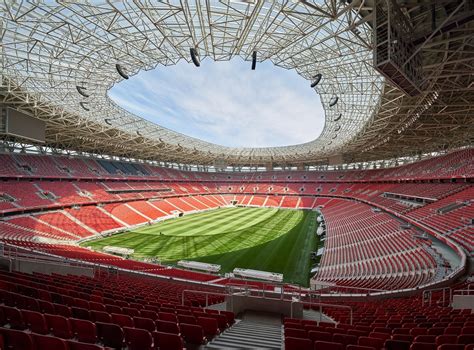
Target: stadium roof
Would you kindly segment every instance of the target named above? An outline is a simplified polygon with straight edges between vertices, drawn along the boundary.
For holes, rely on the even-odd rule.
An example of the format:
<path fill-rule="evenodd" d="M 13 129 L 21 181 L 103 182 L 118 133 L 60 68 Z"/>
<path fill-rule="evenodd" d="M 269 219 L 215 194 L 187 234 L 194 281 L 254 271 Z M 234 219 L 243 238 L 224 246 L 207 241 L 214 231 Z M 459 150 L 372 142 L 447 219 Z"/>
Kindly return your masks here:
<path fill-rule="evenodd" d="M 284 1 L 208 1 L 192 2 L 129 2 L 73 3 L 69 1 L 37 3 L 6 1 L 0 5 L 2 17 L 0 29 L 3 103 L 31 113 L 47 122 L 46 144 L 52 147 L 135 158 L 194 164 L 251 165 L 291 165 L 327 163 L 329 158 L 336 162 L 349 162 L 411 155 L 424 151 L 450 148 L 468 144 L 474 132 L 472 118 L 474 106 L 473 79 L 473 10 L 471 1 L 404 1 L 397 7 L 411 26 L 409 41 L 413 44 L 414 52 L 422 56 L 415 69 L 421 77 L 416 94 L 409 94 L 389 78 L 385 79 L 374 66 L 376 50 L 373 1 Z M 277 66 L 294 70 L 311 84 L 319 73 L 323 77 L 315 88 L 325 109 L 326 121 L 322 134 L 314 141 L 294 146 L 261 148 L 230 148 L 206 142 L 169 130 L 132 114 L 116 105 L 106 94 L 109 89 L 124 78 L 161 65 L 172 65 L 183 59 L 193 64 L 189 49 L 196 49 L 199 59 L 228 60 L 237 55 L 251 62 L 254 51 L 258 61 L 270 60 Z"/>

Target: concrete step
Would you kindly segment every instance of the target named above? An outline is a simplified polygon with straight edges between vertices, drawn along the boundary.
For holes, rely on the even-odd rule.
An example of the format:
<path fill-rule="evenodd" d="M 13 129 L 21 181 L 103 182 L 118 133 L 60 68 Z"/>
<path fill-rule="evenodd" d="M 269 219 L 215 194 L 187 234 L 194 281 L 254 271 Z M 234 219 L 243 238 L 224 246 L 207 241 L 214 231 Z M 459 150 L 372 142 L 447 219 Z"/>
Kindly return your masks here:
<path fill-rule="evenodd" d="M 235 325 L 235 329 L 245 329 L 256 330 L 260 330 L 272 333 L 273 332 L 278 332 L 278 334 L 281 330 L 281 326 L 269 326 L 253 324 L 249 324 L 242 322 L 239 323 Z"/>
<path fill-rule="evenodd" d="M 239 344 L 249 344 L 253 346 L 270 347 L 279 347 L 281 344 L 281 340 L 274 340 L 258 339 L 254 337 L 247 337 L 240 335 L 234 335 L 232 336 L 224 336 L 219 338 L 212 342 L 213 345 L 220 344 L 228 343 Z"/>
<path fill-rule="evenodd" d="M 238 329 L 240 330 L 234 330 L 232 334 L 238 334 L 244 336 L 250 337 L 254 336 L 258 336 L 262 338 L 262 339 L 267 338 L 272 338 L 279 337 L 281 334 L 281 332 L 275 333 L 269 333 L 260 331 L 256 331 L 244 330 Z"/>
<path fill-rule="evenodd" d="M 204 347 L 206 349 L 280 349 L 282 346 L 282 329 L 281 325 L 258 323 L 254 321 L 247 321 L 243 320 L 240 321 L 217 337 Z"/>
<path fill-rule="evenodd" d="M 256 327 L 250 326 L 252 327 L 246 326 L 235 326 L 236 331 L 237 330 L 248 331 L 260 332 L 259 331 L 266 333 L 274 334 L 278 334 L 281 332 L 281 328 L 277 329 L 268 329 L 260 327 Z"/>

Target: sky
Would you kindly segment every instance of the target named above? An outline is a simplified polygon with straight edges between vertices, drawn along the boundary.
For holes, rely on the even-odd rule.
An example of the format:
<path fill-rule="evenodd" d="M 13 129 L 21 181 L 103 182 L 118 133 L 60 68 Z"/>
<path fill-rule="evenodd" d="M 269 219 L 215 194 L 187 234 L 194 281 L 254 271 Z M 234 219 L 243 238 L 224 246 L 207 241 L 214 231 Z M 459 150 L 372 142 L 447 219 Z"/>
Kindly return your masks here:
<path fill-rule="evenodd" d="M 238 58 L 223 62 L 216 62 L 208 58 L 203 60 L 199 68 L 182 60 L 175 66 L 161 66 L 149 71 L 142 71 L 128 80 L 121 81 L 110 89 L 109 96 L 121 107 L 139 116 L 172 130 L 210 142 L 225 146 L 236 147 L 266 147 L 292 145 L 311 141 L 318 137 L 324 126 L 324 112 L 317 93 L 310 86 L 310 82 L 299 76 L 295 71 L 282 69 L 269 62 L 258 62 L 255 72 L 251 70 L 251 63 Z"/>

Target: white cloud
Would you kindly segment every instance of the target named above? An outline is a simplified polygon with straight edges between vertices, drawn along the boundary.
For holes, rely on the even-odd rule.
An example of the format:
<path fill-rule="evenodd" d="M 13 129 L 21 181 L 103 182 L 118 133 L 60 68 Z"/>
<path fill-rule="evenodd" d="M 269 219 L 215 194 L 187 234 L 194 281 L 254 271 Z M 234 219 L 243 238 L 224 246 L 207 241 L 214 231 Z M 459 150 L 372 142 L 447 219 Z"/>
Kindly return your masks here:
<path fill-rule="evenodd" d="M 280 146 L 307 142 L 316 138 L 322 131 L 324 124 L 324 113 L 317 94 L 309 87 L 309 83 L 300 77 L 293 71 L 287 71 L 274 66 L 271 62 L 258 63 L 256 71 L 250 71 L 250 63 L 237 59 L 227 62 L 215 62 L 210 59 L 204 59 L 199 69 L 183 61 L 172 67 L 159 67 L 152 71 L 142 72 L 126 81 L 121 82 L 111 89 L 110 95 L 119 105 L 133 113 L 170 129 L 211 142 L 227 146 L 254 147 Z"/>

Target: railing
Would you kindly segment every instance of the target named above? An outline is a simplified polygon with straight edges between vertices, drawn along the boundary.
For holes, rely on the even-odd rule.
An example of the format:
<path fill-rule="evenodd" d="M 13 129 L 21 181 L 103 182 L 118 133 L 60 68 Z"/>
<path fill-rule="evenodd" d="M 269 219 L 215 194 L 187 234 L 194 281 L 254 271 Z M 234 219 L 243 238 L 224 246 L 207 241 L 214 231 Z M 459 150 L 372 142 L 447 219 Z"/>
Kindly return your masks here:
<path fill-rule="evenodd" d="M 270 298 L 283 300 L 286 294 L 293 292 L 294 291 L 285 291 L 285 286 L 283 283 L 271 282 L 259 281 L 255 281 L 243 279 L 231 278 L 242 282 L 242 284 L 233 283 L 229 283 L 225 285 L 231 295 L 236 292 L 243 293 L 250 295 L 257 296 L 265 298 Z M 306 291 L 300 287 L 297 291 L 298 291 L 298 295 Z M 259 286 L 255 284 L 261 284 Z"/>
<path fill-rule="evenodd" d="M 453 291 L 453 294 L 456 295 L 474 295 L 474 282 L 472 282 L 467 285 L 467 286 L 462 289 L 460 289 Z"/>
<path fill-rule="evenodd" d="M 204 294 L 205 296 L 205 307 L 208 307 L 209 305 L 209 295 L 217 295 L 225 297 L 229 296 L 229 294 L 225 293 L 210 292 L 206 291 L 195 290 L 191 290 L 187 289 L 182 291 L 182 295 L 181 298 L 183 307 L 185 304 L 185 294 Z M 232 299 L 231 302 L 232 304 Z"/>
<path fill-rule="evenodd" d="M 442 292 L 442 305 L 447 306 L 451 304 L 452 300 L 452 288 L 448 287 L 443 287 L 445 288 L 439 288 L 424 290 L 422 294 L 422 306 L 425 306 L 426 303 L 429 306 L 433 305 L 432 304 L 433 292 Z M 446 301 L 448 301 L 448 304 L 446 305 Z"/>
<path fill-rule="evenodd" d="M 320 320 L 319 318 L 318 324 L 319 326 L 319 322 L 323 322 L 322 317 L 323 311 L 322 313 L 323 307 L 337 308 L 341 309 L 345 309 L 349 311 L 349 324 L 353 325 L 353 312 L 352 307 L 344 305 L 337 304 L 317 303 L 304 303 L 310 306 L 319 306 L 319 314 Z M 290 317 L 293 317 L 293 307 L 295 303 L 301 303 L 301 301 L 299 300 L 293 300 L 291 304 L 291 305 Z"/>

